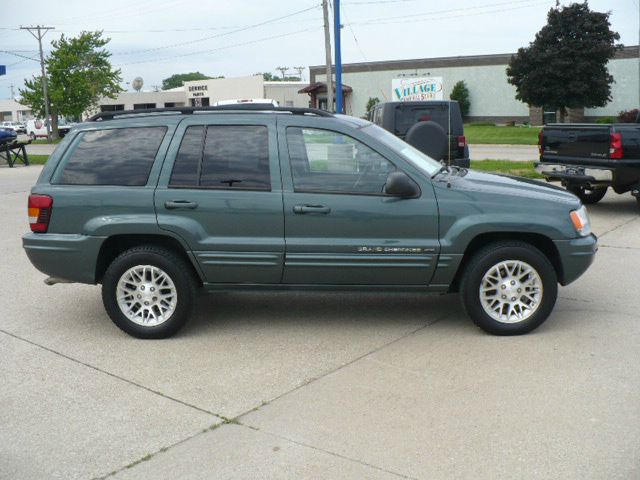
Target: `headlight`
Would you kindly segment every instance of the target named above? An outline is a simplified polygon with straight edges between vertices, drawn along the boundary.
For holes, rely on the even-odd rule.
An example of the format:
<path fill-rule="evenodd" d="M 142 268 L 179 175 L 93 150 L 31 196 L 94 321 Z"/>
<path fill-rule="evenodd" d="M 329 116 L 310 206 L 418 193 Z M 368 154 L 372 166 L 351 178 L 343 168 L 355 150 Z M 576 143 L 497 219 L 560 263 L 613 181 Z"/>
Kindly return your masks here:
<path fill-rule="evenodd" d="M 585 206 L 583 205 L 580 209 L 571 211 L 570 216 L 572 222 L 575 228 L 579 235 L 584 236 L 588 236 L 591 232 L 591 227 L 589 217 Z"/>

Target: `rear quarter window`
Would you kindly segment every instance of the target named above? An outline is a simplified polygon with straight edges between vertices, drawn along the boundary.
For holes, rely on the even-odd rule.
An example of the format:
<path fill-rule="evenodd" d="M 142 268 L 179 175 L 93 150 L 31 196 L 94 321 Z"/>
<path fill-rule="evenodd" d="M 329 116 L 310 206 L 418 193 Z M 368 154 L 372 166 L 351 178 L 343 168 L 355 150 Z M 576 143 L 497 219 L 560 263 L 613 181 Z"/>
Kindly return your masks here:
<path fill-rule="evenodd" d="M 146 184 L 158 150 L 168 127 L 155 127 L 118 128 L 84 132 L 79 134 L 79 138 L 63 160 L 61 168 L 55 176 L 52 183 L 68 185 L 105 185 L 128 186 L 142 186 Z"/>

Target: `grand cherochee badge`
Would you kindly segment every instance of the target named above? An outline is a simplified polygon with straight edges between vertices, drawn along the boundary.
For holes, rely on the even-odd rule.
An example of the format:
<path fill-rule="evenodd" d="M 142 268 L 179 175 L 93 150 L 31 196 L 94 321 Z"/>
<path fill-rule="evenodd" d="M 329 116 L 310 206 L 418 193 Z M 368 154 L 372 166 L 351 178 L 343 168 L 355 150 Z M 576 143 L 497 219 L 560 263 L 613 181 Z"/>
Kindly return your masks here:
<path fill-rule="evenodd" d="M 357 251 L 361 253 L 423 253 L 432 252 L 435 250 L 431 248 L 413 247 L 370 247 L 363 246 L 357 248 Z"/>

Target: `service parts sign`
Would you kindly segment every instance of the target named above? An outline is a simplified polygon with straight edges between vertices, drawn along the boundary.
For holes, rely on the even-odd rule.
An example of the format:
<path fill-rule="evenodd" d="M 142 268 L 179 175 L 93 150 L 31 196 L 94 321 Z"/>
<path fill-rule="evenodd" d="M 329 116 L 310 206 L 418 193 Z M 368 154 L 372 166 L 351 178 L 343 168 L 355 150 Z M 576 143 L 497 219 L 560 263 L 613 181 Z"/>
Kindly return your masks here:
<path fill-rule="evenodd" d="M 408 78 L 392 79 L 392 101 L 409 101 L 432 100 L 444 100 L 443 89 L 443 77 L 434 77 L 424 78 Z"/>

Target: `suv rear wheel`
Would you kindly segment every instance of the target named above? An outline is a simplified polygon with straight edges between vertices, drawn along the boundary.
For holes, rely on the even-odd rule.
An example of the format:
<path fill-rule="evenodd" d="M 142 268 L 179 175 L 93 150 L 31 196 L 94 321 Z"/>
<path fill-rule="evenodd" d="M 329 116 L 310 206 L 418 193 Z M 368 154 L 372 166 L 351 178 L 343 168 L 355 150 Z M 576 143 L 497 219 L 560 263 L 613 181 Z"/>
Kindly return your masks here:
<path fill-rule="evenodd" d="M 127 250 L 117 257 L 108 267 L 103 278 L 102 297 L 105 308 L 113 322 L 125 332 L 139 338 L 165 338 L 171 336 L 184 326 L 190 316 L 196 292 L 196 283 L 191 272 L 191 267 L 170 251 L 163 248 L 151 246 L 142 246 Z"/>
<path fill-rule="evenodd" d="M 529 244 L 522 242 L 503 242 L 490 245 L 476 253 L 468 264 L 461 283 L 461 297 L 465 309 L 475 324 L 487 332 L 498 335 L 520 335 L 535 329 L 545 321 L 553 309 L 557 296 L 557 276 L 554 268 L 544 254 Z"/>

